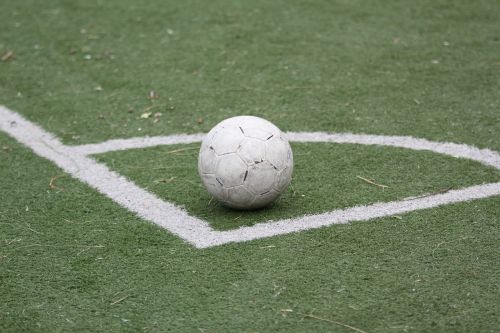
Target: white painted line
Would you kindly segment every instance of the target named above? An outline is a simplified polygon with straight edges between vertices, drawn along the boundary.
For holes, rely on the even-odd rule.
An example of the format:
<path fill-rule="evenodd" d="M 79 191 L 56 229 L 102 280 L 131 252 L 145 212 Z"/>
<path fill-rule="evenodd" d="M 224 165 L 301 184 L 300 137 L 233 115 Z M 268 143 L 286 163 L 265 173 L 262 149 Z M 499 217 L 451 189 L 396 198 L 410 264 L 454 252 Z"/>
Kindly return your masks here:
<path fill-rule="evenodd" d="M 346 133 L 302 132 L 287 132 L 286 134 L 289 140 L 293 142 L 324 142 L 344 144 L 354 144 L 387 146 L 417 150 L 424 150 L 460 158 L 468 159 L 480 162 L 480 163 L 500 169 L 500 155 L 495 151 L 488 149 L 480 149 L 469 145 L 444 142 L 437 142 L 406 136 L 389 136 Z M 151 147 L 162 145 L 183 144 L 201 142 L 204 135 L 202 132 L 197 134 L 183 134 L 166 136 L 144 137 L 137 137 L 126 139 L 118 139 L 106 141 L 101 143 L 76 146 L 71 147 L 77 153 L 87 155 L 103 153 L 120 150 Z"/>
<path fill-rule="evenodd" d="M 104 165 L 97 163 L 94 159 L 76 153 L 73 148 L 62 144 L 59 140 L 36 125 L 28 121 L 16 113 L 0 106 L 0 129 L 30 148 L 38 155 L 51 161 L 67 173 L 84 182 L 129 210 L 135 212 L 139 216 L 156 224 L 168 230 L 194 245 L 205 244 L 206 241 L 213 241 L 214 232 L 207 222 L 188 215 L 186 211 L 170 203 L 164 201 L 136 185 L 122 176 L 110 170 Z"/>
<path fill-rule="evenodd" d="M 417 150 L 431 151 L 437 153 L 459 158 L 470 159 L 495 168 L 500 169 L 500 154 L 490 149 L 480 149 L 469 145 L 444 142 L 438 142 L 407 136 L 395 136 L 373 135 L 345 133 L 326 133 L 322 132 L 306 133 L 286 133 L 289 137 L 290 141 L 305 142 L 320 142 L 343 143 L 387 146 Z"/>
<path fill-rule="evenodd" d="M 319 214 L 283 220 L 275 222 L 260 223 L 249 227 L 243 227 L 238 229 L 222 232 L 218 238 L 219 244 L 231 242 L 239 242 L 253 240 L 266 237 L 318 228 L 334 224 L 344 224 L 355 221 L 365 221 L 378 218 L 401 214 L 413 211 L 431 208 L 449 204 L 500 195 L 500 182 L 474 186 L 463 189 L 450 191 L 446 193 L 429 196 L 411 200 L 404 200 L 385 203 L 377 203 L 365 206 L 360 206 Z"/>
<path fill-rule="evenodd" d="M 141 148 L 152 147 L 162 145 L 185 144 L 200 142 L 205 134 L 202 133 L 198 134 L 185 134 L 165 136 L 145 137 L 140 137 L 125 139 L 116 139 L 94 144 L 90 144 L 75 146 L 71 146 L 75 153 L 86 155 L 90 155 L 104 153 L 112 151 L 125 150 L 137 148 Z"/>
<path fill-rule="evenodd" d="M 500 195 L 500 182 L 474 186 L 431 196 L 385 203 L 379 203 L 273 222 L 267 222 L 228 231 L 216 231 L 205 221 L 189 215 L 181 208 L 160 199 L 86 155 L 135 148 L 141 148 L 162 145 L 199 142 L 204 134 L 163 136 L 112 140 L 96 144 L 73 146 L 64 145 L 55 137 L 16 113 L 0 105 L 0 129 L 30 148 L 38 155 L 50 160 L 65 171 L 89 185 L 139 216 L 168 230 L 198 248 L 205 248 L 233 242 L 241 242 L 322 227 L 334 224 L 340 224 L 356 221 L 362 221 L 455 203 Z M 381 136 L 344 133 L 335 134 L 321 133 L 287 133 L 291 141 L 346 143 L 400 147 L 417 150 L 427 150 L 442 154 L 469 159 L 500 169 L 500 156 L 497 152 L 487 149 L 481 149 L 463 144 L 443 143 L 401 136 Z"/>

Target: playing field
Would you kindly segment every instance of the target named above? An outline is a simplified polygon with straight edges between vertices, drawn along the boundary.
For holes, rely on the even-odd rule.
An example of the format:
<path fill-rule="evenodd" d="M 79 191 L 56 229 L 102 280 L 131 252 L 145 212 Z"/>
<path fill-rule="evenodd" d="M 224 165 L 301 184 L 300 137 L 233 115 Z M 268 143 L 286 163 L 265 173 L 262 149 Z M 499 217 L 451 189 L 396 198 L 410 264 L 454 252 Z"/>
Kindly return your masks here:
<path fill-rule="evenodd" d="M 0 332 L 499 332 L 500 326 L 500 5 L 499 1 L 298 1 L 243 1 L 22 0 L 0 2 Z M 290 188 L 271 207 L 256 211 L 230 210 L 210 198 L 198 177 L 197 160 L 201 137 L 222 119 L 239 115 L 254 115 L 270 120 L 288 134 L 294 154 L 295 168 Z"/>

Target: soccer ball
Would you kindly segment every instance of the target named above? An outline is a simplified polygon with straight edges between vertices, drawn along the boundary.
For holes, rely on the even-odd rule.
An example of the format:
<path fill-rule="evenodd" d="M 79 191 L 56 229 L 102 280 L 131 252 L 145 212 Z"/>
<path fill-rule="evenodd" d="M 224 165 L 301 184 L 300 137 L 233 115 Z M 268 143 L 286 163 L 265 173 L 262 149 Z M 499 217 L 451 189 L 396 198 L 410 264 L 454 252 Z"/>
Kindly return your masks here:
<path fill-rule="evenodd" d="M 258 209 L 268 205 L 279 197 L 286 189 L 290 182 L 293 170 L 293 157 L 290 145 L 280 129 L 270 122 L 261 118 L 252 116 L 239 116 L 224 120 L 215 126 L 203 139 L 199 154 L 198 165 L 199 174 L 205 187 L 211 195 L 225 205 L 237 209 Z"/>

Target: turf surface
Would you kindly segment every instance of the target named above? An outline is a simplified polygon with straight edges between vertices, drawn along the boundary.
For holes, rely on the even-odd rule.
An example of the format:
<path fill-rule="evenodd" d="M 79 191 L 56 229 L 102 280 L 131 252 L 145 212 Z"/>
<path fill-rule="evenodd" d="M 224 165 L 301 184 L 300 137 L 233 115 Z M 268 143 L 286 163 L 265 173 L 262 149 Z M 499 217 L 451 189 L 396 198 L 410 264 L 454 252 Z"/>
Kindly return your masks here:
<path fill-rule="evenodd" d="M 229 209 L 210 199 L 199 178 L 197 170 L 197 163 L 199 144 L 166 146 L 146 149 L 135 149 L 124 152 L 119 151 L 96 156 L 98 161 L 106 163 L 109 167 L 170 202 L 174 202 L 185 207 L 190 213 L 211 222 L 212 226 L 218 229 L 231 229 L 256 223 L 330 211 L 336 209 L 381 202 L 400 200 L 404 198 L 466 187 L 487 182 L 494 182 L 500 179 L 500 171 L 482 165 L 477 162 L 459 159 L 434 153 L 395 148 L 338 144 L 319 143 L 311 144 L 292 144 L 294 152 L 294 174 L 290 189 L 270 208 L 247 212 Z M 386 189 L 368 183 L 359 177 L 376 180 L 379 185 L 390 186 Z"/>
<path fill-rule="evenodd" d="M 286 131 L 319 131 L 406 135 L 500 150 L 500 36 L 498 30 L 500 7 L 499 1 L 210 1 L 34 1 L 0 2 L 0 103 L 32 120 L 70 144 L 98 142 L 111 138 L 203 132 L 226 117 L 242 114 L 262 115 Z M 497 197 L 406 214 L 400 217 L 338 226 L 197 251 L 173 235 L 136 217 L 0 132 L 0 332 L 40 331 L 245 332 L 354 332 L 346 324 L 366 332 L 494 332 L 500 327 L 499 278 L 500 201 Z M 246 216 L 208 204 L 208 196 L 199 189 L 195 171 L 196 149 L 173 154 L 168 151 L 196 145 L 151 148 L 103 154 L 95 157 L 163 198 L 182 204 L 193 214 L 209 219 L 217 229 L 315 212 L 499 180 L 499 173 L 473 162 L 403 149 L 319 144 L 293 144 L 297 162 L 293 187 L 274 208 Z M 382 190 L 357 179 L 358 174 L 392 187 Z M 53 176 L 59 176 L 54 187 L 48 187 Z M 174 177 L 174 182 L 154 182 Z"/>

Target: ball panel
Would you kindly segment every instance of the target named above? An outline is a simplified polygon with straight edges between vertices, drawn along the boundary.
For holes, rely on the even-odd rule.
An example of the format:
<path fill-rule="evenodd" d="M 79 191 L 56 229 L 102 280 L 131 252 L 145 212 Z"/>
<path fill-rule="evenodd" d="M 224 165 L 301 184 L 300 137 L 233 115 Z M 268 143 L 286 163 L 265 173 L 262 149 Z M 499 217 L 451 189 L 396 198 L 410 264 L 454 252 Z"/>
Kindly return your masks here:
<path fill-rule="evenodd" d="M 248 117 L 252 117 L 250 116 L 238 116 L 234 117 L 228 118 L 218 123 L 215 127 L 238 127 L 245 123 L 246 122 Z"/>
<path fill-rule="evenodd" d="M 288 143 L 287 159 L 287 164 L 291 166 L 293 166 L 293 153 L 291 148 L 289 144 Z"/>
<path fill-rule="evenodd" d="M 258 195 L 257 194 L 251 204 L 251 208 L 253 209 L 257 209 L 262 208 L 267 206 L 277 199 L 279 197 L 280 193 L 274 190 L 272 190 L 265 193 Z"/>
<path fill-rule="evenodd" d="M 200 150 L 198 161 L 198 168 L 200 175 L 203 174 L 214 174 L 215 172 L 216 164 L 217 160 L 217 156 L 215 152 L 212 148 L 202 146 Z"/>
<path fill-rule="evenodd" d="M 207 149 L 210 145 L 216 132 L 217 132 L 217 128 L 214 127 L 203 137 L 202 142 L 202 147 L 207 147 Z"/>
<path fill-rule="evenodd" d="M 262 118 L 254 116 L 237 116 L 235 117 L 229 118 L 219 123 L 216 127 L 220 126 L 223 127 L 240 127 L 244 130 L 248 128 L 260 128 L 265 130 L 273 134 L 278 134 L 281 132 L 278 127 L 277 127 L 272 123 Z"/>
<path fill-rule="evenodd" d="M 237 186 L 243 184 L 247 174 L 247 166 L 243 160 L 235 153 L 223 155 L 218 157 L 215 173 L 220 182 L 222 182 L 223 186 L 227 188 Z"/>
<path fill-rule="evenodd" d="M 274 189 L 281 193 L 285 191 L 289 185 L 291 181 L 291 177 L 293 172 L 293 166 L 288 166 L 284 169 L 279 171 L 276 177 L 276 180 Z"/>
<path fill-rule="evenodd" d="M 266 141 L 266 159 L 280 170 L 284 169 L 288 163 L 288 158 L 287 154 L 290 149 L 290 146 L 288 142 L 283 140 L 279 137 Z"/>
<path fill-rule="evenodd" d="M 249 165 L 253 165 L 254 163 L 258 163 L 263 162 L 266 156 L 266 144 L 258 139 L 249 138 L 245 138 L 240 145 L 238 149 L 237 154 Z"/>
<path fill-rule="evenodd" d="M 227 200 L 227 190 L 223 185 L 221 181 L 213 174 L 202 174 L 201 176 L 203 184 L 211 196 L 212 196 L 218 200 L 223 201 Z"/>
<path fill-rule="evenodd" d="M 276 134 L 273 134 L 270 130 L 269 132 L 266 128 L 246 127 L 245 127 L 243 132 L 246 137 L 251 138 L 257 139 L 262 141 L 266 141 L 272 138 Z"/>
<path fill-rule="evenodd" d="M 230 207 L 241 209 L 249 208 L 253 200 L 255 195 L 248 191 L 244 185 L 239 186 L 228 189 L 228 194 L 227 201 L 224 203 Z"/>
<path fill-rule="evenodd" d="M 256 163 L 248 168 L 248 174 L 246 179 L 245 184 L 250 191 L 256 195 L 268 192 L 274 187 L 275 183 L 276 175 L 278 171 L 275 167 L 268 162 L 265 161 L 260 163 Z"/>
<path fill-rule="evenodd" d="M 215 133 L 210 145 L 215 151 L 219 155 L 227 154 L 236 152 L 241 142 L 243 141 L 244 137 L 242 133 L 239 128 L 229 127 L 224 128 L 219 128 Z"/>

